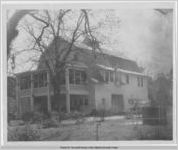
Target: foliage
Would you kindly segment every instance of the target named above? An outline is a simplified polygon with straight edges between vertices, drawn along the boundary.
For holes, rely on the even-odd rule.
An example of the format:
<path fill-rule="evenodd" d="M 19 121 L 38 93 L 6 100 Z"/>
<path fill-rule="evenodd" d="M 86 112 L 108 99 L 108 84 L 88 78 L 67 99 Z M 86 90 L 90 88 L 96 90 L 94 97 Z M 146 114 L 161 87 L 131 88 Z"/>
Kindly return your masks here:
<path fill-rule="evenodd" d="M 24 122 L 31 122 L 33 120 L 34 116 L 34 112 L 27 112 L 21 115 L 23 116 L 21 117 Z"/>
<path fill-rule="evenodd" d="M 143 130 L 140 128 L 136 128 L 137 136 L 138 140 L 172 140 L 172 133 L 170 129 L 164 128 L 166 127 L 161 128 L 161 126 L 156 126 L 150 130 Z"/>
<path fill-rule="evenodd" d="M 48 118 L 50 119 L 47 119 L 43 121 L 43 126 L 42 124 L 43 128 L 49 128 L 54 127 L 55 128 L 59 127 L 59 121 L 53 118 Z"/>
<path fill-rule="evenodd" d="M 159 74 L 157 78 L 158 79 L 153 80 L 151 77 L 148 81 L 148 94 L 149 98 L 151 101 L 151 105 L 153 106 L 157 105 L 158 106 L 167 107 L 169 104 L 169 106 L 172 105 L 172 84 L 173 86 L 172 81 L 172 71 L 170 71 L 170 72 L 167 76 L 163 74 Z"/>
<path fill-rule="evenodd" d="M 60 113 L 55 111 L 51 111 L 53 112 L 48 113 L 50 112 L 46 112 L 43 118 L 43 126 L 42 124 L 43 128 L 58 127 L 61 120 L 60 115 Z"/>
<path fill-rule="evenodd" d="M 76 120 L 76 119 L 84 117 L 86 115 L 83 115 L 83 113 L 76 111 L 68 113 L 60 113 L 60 119 L 63 120 L 72 119 Z"/>
<path fill-rule="evenodd" d="M 99 110 L 93 109 L 87 116 L 101 117 L 106 116 L 120 115 L 124 115 L 127 113 L 123 112 L 119 112 L 115 113 L 110 110 Z"/>
<path fill-rule="evenodd" d="M 8 140 L 11 141 L 36 141 L 40 140 L 40 135 L 39 131 L 33 128 L 32 127 L 31 125 L 27 124 L 23 127 L 18 127 L 14 130 L 8 132 Z"/>
<path fill-rule="evenodd" d="M 8 113 L 8 122 L 10 122 L 10 121 L 15 119 L 16 117 L 14 113 Z"/>
<path fill-rule="evenodd" d="M 27 122 L 30 123 L 40 123 L 45 119 L 47 118 L 47 115 L 43 113 L 37 112 L 27 112 L 23 114 L 21 118 L 22 118 L 23 121 L 27 123 Z"/>
<path fill-rule="evenodd" d="M 149 98 L 151 101 L 151 106 L 153 107 L 157 107 L 161 110 L 159 112 L 161 117 L 163 121 L 161 122 L 165 123 L 169 121 L 165 120 L 168 119 L 167 116 L 167 115 L 169 112 L 169 108 L 172 108 L 172 103 L 173 101 L 172 96 L 173 84 L 172 80 L 173 78 L 172 69 L 167 75 L 163 74 L 159 74 L 157 78 L 157 79 L 154 80 L 150 78 L 148 81 L 148 94 Z"/>
<path fill-rule="evenodd" d="M 41 123 L 42 122 L 44 118 L 44 114 L 39 112 L 34 112 L 33 114 L 32 123 Z"/>

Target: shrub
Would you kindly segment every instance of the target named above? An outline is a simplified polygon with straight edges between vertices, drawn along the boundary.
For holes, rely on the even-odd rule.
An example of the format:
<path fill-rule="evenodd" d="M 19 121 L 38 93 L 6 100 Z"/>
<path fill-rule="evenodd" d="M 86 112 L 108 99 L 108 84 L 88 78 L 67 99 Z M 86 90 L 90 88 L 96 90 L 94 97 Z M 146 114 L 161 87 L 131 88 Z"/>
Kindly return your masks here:
<path fill-rule="evenodd" d="M 49 112 L 45 114 L 43 120 L 44 118 L 43 123 L 43 128 L 46 128 L 55 127 L 55 128 L 59 126 L 59 123 L 61 119 L 60 117 L 60 113 L 58 112 L 55 111 L 51 112 L 49 114 Z"/>
<path fill-rule="evenodd" d="M 34 112 L 27 112 L 22 115 L 22 120 L 25 122 L 31 122 L 32 121 L 34 116 Z"/>
<path fill-rule="evenodd" d="M 137 128 L 136 130 L 137 134 L 137 138 L 140 140 L 172 140 L 172 134 L 170 130 L 165 127 L 156 126 L 153 128 L 149 129 L 145 129 Z"/>
<path fill-rule="evenodd" d="M 54 127 L 55 128 L 59 127 L 59 121 L 55 119 L 49 118 L 51 119 L 47 119 L 43 121 L 43 128 L 49 128 Z"/>
<path fill-rule="evenodd" d="M 8 132 L 8 140 L 11 141 L 36 141 L 40 140 L 40 135 L 38 131 L 38 130 L 32 128 L 31 125 L 27 124 L 23 127 L 18 127 L 14 130 Z"/>
<path fill-rule="evenodd" d="M 32 123 L 41 123 L 42 122 L 44 118 L 44 114 L 39 112 L 34 112 L 32 118 Z"/>
<path fill-rule="evenodd" d="M 10 122 L 10 121 L 15 119 L 16 117 L 14 113 L 8 113 L 8 122 Z"/>
<path fill-rule="evenodd" d="M 76 119 L 86 116 L 82 113 L 77 111 L 72 111 L 74 112 L 66 113 L 60 112 L 59 115 L 60 120 L 74 119 Z"/>
<path fill-rule="evenodd" d="M 51 111 L 50 118 L 57 120 L 58 121 L 62 120 L 61 119 L 60 116 L 60 113 L 55 111 L 53 111 L 52 113 Z"/>
<path fill-rule="evenodd" d="M 107 113 L 106 111 L 102 109 L 100 110 L 93 109 L 89 115 L 92 116 L 99 117 L 103 117 L 107 115 L 108 114 L 109 114 L 109 112 Z"/>
<path fill-rule="evenodd" d="M 44 119 L 45 118 L 43 113 L 37 112 L 27 112 L 23 114 L 21 118 L 25 123 L 41 123 Z"/>
<path fill-rule="evenodd" d="M 97 111 L 98 110 L 94 109 L 90 112 L 89 116 L 97 116 Z"/>

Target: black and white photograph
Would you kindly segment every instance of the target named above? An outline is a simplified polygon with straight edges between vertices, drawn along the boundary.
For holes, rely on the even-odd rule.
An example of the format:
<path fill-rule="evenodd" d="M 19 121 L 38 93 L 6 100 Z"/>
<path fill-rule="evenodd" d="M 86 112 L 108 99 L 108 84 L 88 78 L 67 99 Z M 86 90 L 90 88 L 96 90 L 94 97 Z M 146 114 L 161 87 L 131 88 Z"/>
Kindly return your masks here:
<path fill-rule="evenodd" d="M 138 141 L 171 142 L 175 140 L 174 132 L 175 130 L 174 122 L 176 119 L 174 114 L 176 106 L 175 86 L 176 82 L 175 57 L 175 6 L 171 3 L 168 5 L 160 2 L 160 6 L 147 7 L 147 3 L 139 5 L 139 3 L 132 6 L 127 3 L 119 7 L 120 3 L 116 3 L 114 7 L 106 7 L 107 3 L 102 7 L 102 3 L 92 4 L 99 7 L 84 7 L 88 4 L 84 4 L 79 7 L 72 7 L 72 4 L 67 3 L 64 7 L 51 3 L 50 7 L 31 7 L 26 4 L 25 7 L 5 7 L 4 12 L 5 26 L 4 31 L 5 35 L 3 39 L 4 47 L 2 50 L 5 57 L 1 55 L 7 67 L 2 75 L 5 79 L 2 83 L 3 99 L 6 105 L 3 104 L 6 116 L 6 127 L 7 133 L 6 137 L 8 142 L 35 142 L 39 141 L 43 142 L 80 141 L 126 141 L 131 142 Z"/>

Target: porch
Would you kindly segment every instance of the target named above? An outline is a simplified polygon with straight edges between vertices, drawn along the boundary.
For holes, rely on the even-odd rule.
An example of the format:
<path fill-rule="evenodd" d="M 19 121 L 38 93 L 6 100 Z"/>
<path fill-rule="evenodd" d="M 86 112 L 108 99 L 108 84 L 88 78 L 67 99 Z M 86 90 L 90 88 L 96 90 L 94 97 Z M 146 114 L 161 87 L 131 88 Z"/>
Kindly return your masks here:
<path fill-rule="evenodd" d="M 51 108 L 49 110 L 48 96 L 37 96 L 33 97 L 33 105 L 31 105 L 31 101 L 30 97 L 24 97 L 20 99 L 20 114 L 24 114 L 24 113 L 32 111 L 39 112 L 43 113 L 52 111 L 63 112 L 67 112 L 67 107 L 69 107 L 69 106 L 67 106 L 66 94 L 61 94 L 59 98 L 60 99 L 55 99 L 54 96 L 50 96 L 50 106 Z M 70 108 L 69 108 L 72 112 L 76 111 L 83 112 L 89 109 L 90 107 L 89 96 L 87 95 L 83 95 L 71 94 L 70 97 Z"/>

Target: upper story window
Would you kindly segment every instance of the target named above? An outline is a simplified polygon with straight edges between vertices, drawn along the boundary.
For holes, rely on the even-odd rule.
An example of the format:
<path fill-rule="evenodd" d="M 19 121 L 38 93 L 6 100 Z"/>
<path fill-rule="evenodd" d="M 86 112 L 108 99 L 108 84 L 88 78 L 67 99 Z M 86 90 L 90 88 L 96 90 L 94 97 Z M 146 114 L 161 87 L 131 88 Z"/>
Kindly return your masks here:
<path fill-rule="evenodd" d="M 110 82 L 114 82 L 114 72 L 110 71 Z"/>
<path fill-rule="evenodd" d="M 141 77 L 141 87 L 143 87 L 143 77 Z"/>
<path fill-rule="evenodd" d="M 130 75 L 126 74 L 126 83 L 129 84 L 129 76 Z"/>
<path fill-rule="evenodd" d="M 78 70 L 70 69 L 69 72 L 69 80 L 70 84 L 84 84 L 86 81 L 86 72 L 83 70 Z"/>
<path fill-rule="evenodd" d="M 140 79 L 141 78 L 137 77 L 137 85 L 140 86 Z"/>
<path fill-rule="evenodd" d="M 109 82 L 114 82 L 114 72 L 112 71 L 105 70 L 101 70 L 101 74 L 104 80 L 104 81 L 108 83 Z"/>
<path fill-rule="evenodd" d="M 137 77 L 137 84 L 139 87 L 143 87 L 143 77 Z"/>
<path fill-rule="evenodd" d="M 108 82 L 109 82 L 109 76 L 110 72 L 109 71 L 105 71 L 105 81 Z"/>
<path fill-rule="evenodd" d="M 42 87 L 46 87 L 47 85 L 47 73 L 45 72 L 41 72 L 34 74 L 33 79 L 34 77 L 34 88 Z"/>
<path fill-rule="evenodd" d="M 31 76 L 29 75 L 25 75 L 21 77 L 20 80 L 20 89 L 23 89 L 21 90 L 25 89 L 29 89 L 31 86 Z"/>

